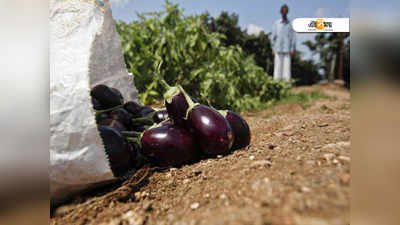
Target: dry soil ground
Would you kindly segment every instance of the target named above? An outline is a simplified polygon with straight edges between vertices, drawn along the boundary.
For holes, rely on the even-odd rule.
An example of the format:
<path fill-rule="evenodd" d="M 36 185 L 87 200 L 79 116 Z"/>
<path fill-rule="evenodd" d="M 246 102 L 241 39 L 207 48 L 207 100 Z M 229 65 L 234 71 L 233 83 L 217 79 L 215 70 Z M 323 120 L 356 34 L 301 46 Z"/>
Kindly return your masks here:
<path fill-rule="evenodd" d="M 146 171 L 142 171 L 130 182 L 115 184 L 78 197 L 66 204 L 55 209 L 50 224 L 133 225 L 156 224 L 194 225 L 229 224 L 281 225 L 321 225 L 330 224 L 335 225 L 350 224 L 350 93 L 341 87 L 333 85 L 319 85 L 310 87 L 301 87 L 296 90 L 308 91 L 319 90 L 332 98 L 326 98 L 307 103 L 295 103 L 281 104 L 265 111 L 243 114 L 251 127 L 252 137 L 251 146 L 226 156 L 203 160 L 194 164 L 176 168 L 154 170 L 138 185 L 133 185 Z"/>

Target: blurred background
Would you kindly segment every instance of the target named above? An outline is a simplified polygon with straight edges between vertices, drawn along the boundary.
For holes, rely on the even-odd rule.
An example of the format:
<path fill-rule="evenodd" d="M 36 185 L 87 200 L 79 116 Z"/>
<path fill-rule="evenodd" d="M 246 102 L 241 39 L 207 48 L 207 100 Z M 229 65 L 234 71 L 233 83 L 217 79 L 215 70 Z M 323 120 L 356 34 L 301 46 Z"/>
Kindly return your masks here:
<path fill-rule="evenodd" d="M 49 113 L 48 53 L 48 2 L 41 0 L 20 0 L 14 1 L 0 0 L 0 47 L 1 51 L 0 58 L 1 73 L 0 78 L 0 139 L 2 156 L 0 158 L 0 224 L 43 224 L 48 221 L 49 213 L 48 186 L 48 164 L 49 156 L 48 147 L 49 131 L 48 127 Z"/>
<path fill-rule="evenodd" d="M 160 99 L 162 91 L 153 77 L 159 61 L 163 60 L 160 74 L 171 84 L 178 82 L 199 100 L 214 99 L 210 96 L 222 95 L 229 96 L 220 101 L 216 100 L 210 103 L 215 106 L 222 108 L 232 108 L 236 110 L 249 110 L 263 108 L 262 104 L 246 104 L 250 102 L 257 102 L 256 96 L 261 96 L 261 103 L 285 96 L 275 95 L 266 96 L 262 93 L 285 90 L 267 79 L 261 80 L 261 72 L 272 78 L 274 67 L 274 57 L 271 45 L 271 32 L 273 23 L 281 18 L 280 7 L 286 3 L 289 7 L 288 20 L 303 17 L 350 17 L 350 2 L 345 0 L 330 2 L 314 0 L 305 2 L 293 1 L 272 1 L 268 2 L 257 0 L 250 3 L 241 1 L 166 1 L 162 0 L 152 1 L 126 1 L 116 0 L 111 2 L 113 13 L 122 42 L 124 55 L 128 70 L 135 76 L 135 85 L 139 89 L 141 102 L 149 104 L 154 99 Z M 295 55 L 292 59 L 292 76 L 295 85 L 309 85 L 339 80 L 344 83 L 346 87 L 350 89 L 350 40 L 349 33 L 297 33 L 297 38 Z M 233 90 L 229 92 L 231 86 L 244 86 L 249 82 L 252 91 L 237 93 Z M 220 60 L 215 60 L 216 56 L 212 56 L 213 49 L 219 49 L 219 53 L 232 49 L 236 54 L 229 54 L 222 56 Z M 231 84 L 214 82 L 210 85 L 203 81 L 220 79 L 219 73 L 224 74 L 223 78 L 232 81 Z M 239 103 L 234 100 L 248 95 L 254 98 Z M 160 48 L 165 49 L 154 55 L 148 53 Z M 253 83 L 249 80 L 251 76 L 257 77 L 259 82 Z M 175 27 L 194 26 L 193 30 L 181 29 Z M 184 50 L 180 50 L 180 43 L 194 43 L 185 46 Z M 232 66 L 225 70 L 221 64 L 228 65 L 233 60 Z M 213 66 L 212 61 L 217 61 L 221 67 Z M 197 52 L 196 57 L 190 56 L 190 51 Z M 234 81 L 238 77 L 242 78 L 237 85 Z M 267 87 L 259 84 L 271 84 L 274 88 Z M 198 57 L 204 54 L 212 57 Z M 249 65 L 256 66 L 251 69 Z M 226 93 L 220 92 L 227 89 Z M 192 35 L 194 33 L 202 35 Z"/>
<path fill-rule="evenodd" d="M 400 106 L 399 73 L 400 35 L 399 16 L 398 12 L 400 5 L 400 1 L 381 1 L 383 2 L 353 0 L 351 3 L 352 7 L 351 36 L 352 41 L 351 50 L 352 109 L 352 130 L 353 134 L 352 141 L 352 210 L 352 224 L 399 224 L 400 215 L 395 212 L 400 199 L 398 192 L 400 184 L 398 177 L 400 173 L 399 152 L 399 145 L 400 121 L 399 116 Z"/>

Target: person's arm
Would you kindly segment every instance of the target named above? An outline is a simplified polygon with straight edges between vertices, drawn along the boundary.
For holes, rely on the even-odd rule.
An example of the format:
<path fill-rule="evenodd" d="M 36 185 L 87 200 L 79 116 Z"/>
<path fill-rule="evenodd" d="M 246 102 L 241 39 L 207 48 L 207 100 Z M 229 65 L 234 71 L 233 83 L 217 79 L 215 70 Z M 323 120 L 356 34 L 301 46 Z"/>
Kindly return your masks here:
<path fill-rule="evenodd" d="M 290 30 L 291 38 L 290 47 L 290 51 L 293 57 L 294 53 L 295 55 L 296 47 L 296 33 L 293 29 L 292 25 L 291 24 Z"/>
<path fill-rule="evenodd" d="M 272 27 L 271 38 L 271 45 L 273 52 L 275 51 L 274 48 L 276 42 L 277 36 L 275 35 L 277 35 L 276 31 L 277 33 L 276 28 L 277 30 L 276 25 L 276 23 L 274 23 Z"/>

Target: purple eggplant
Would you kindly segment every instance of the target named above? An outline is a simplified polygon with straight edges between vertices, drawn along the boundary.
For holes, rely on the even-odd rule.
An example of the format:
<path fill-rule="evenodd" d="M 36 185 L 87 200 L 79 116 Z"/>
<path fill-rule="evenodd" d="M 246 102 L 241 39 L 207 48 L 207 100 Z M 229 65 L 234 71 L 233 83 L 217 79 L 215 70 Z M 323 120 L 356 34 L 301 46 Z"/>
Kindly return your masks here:
<path fill-rule="evenodd" d="M 142 106 L 141 111 L 140 110 L 141 117 L 145 117 L 151 113 L 155 111 L 155 110 L 148 106 Z"/>
<path fill-rule="evenodd" d="M 227 120 L 218 112 L 210 107 L 193 102 L 191 98 L 181 86 L 178 86 L 178 90 L 182 93 L 185 99 L 188 104 L 188 108 L 184 115 L 183 120 L 183 126 L 191 132 L 194 136 L 199 144 L 201 150 L 204 154 L 211 155 L 225 154 L 229 152 L 232 146 L 234 139 L 233 132 Z M 174 119 L 174 123 L 176 122 Z"/>
<path fill-rule="evenodd" d="M 125 138 L 122 134 L 125 128 L 122 124 L 115 120 L 109 119 L 101 121 L 102 125 L 99 125 L 98 129 L 103 142 L 112 172 L 117 177 L 123 176 L 132 168 L 135 163 L 136 153 L 132 147 Z"/>
<path fill-rule="evenodd" d="M 152 117 L 152 118 L 154 122 L 155 123 L 159 123 L 169 118 L 167 110 L 163 109 L 161 110 L 155 111 Z"/>
<path fill-rule="evenodd" d="M 166 100 L 165 105 L 167 109 L 169 116 L 174 122 L 176 124 L 183 126 L 185 122 L 184 119 L 189 106 L 187 102 L 182 93 L 180 93 L 172 97 L 171 101 Z"/>
<path fill-rule="evenodd" d="M 125 126 L 122 123 L 115 119 L 109 118 L 108 119 L 104 119 L 100 121 L 99 121 L 98 125 L 101 126 L 108 126 L 113 128 L 120 132 L 125 131 L 127 130 Z"/>
<path fill-rule="evenodd" d="M 144 116 L 140 118 L 136 118 L 131 120 L 131 124 L 132 124 L 135 126 L 150 125 L 157 124 L 167 119 L 168 119 L 168 114 L 166 110 L 165 109 L 157 110 L 156 110 L 149 108 L 153 111 L 149 113 L 148 113 Z"/>
<path fill-rule="evenodd" d="M 95 98 L 93 97 L 91 98 L 93 107 L 95 110 L 102 110 L 106 108 L 100 104 L 100 102 Z"/>
<path fill-rule="evenodd" d="M 178 166 L 198 159 L 200 155 L 197 147 L 190 132 L 180 127 L 170 123 L 166 124 L 161 124 L 157 127 L 151 128 L 145 131 L 140 138 L 136 140 L 140 143 L 141 147 L 140 153 L 149 159 L 153 164 L 160 166 Z M 135 141 L 132 137 L 130 140 Z"/>
<path fill-rule="evenodd" d="M 132 114 L 133 118 L 137 118 L 142 117 L 141 113 L 142 107 L 141 105 L 133 101 L 127 101 L 123 106 L 123 108 L 127 111 Z"/>
<path fill-rule="evenodd" d="M 114 94 L 118 96 L 120 100 L 120 101 L 123 105 L 124 102 L 124 99 L 121 92 L 117 89 L 115 88 L 110 88 L 113 93 L 114 91 Z"/>
<path fill-rule="evenodd" d="M 117 91 L 112 89 L 105 85 L 101 84 L 99 85 L 98 85 L 93 88 L 92 89 L 90 93 L 92 98 L 94 98 L 98 101 L 101 106 L 101 109 L 107 109 L 115 107 L 123 104 L 123 99 L 121 99 L 121 95 Z"/>
<path fill-rule="evenodd" d="M 234 139 L 232 129 L 227 120 L 223 116 L 213 109 L 207 106 L 203 105 L 196 105 L 188 114 L 188 118 L 185 122 L 188 129 L 193 133 L 197 140 L 203 153 L 208 155 L 212 155 L 225 154 L 229 152 L 232 146 Z"/>
<path fill-rule="evenodd" d="M 165 103 L 166 108 L 170 119 L 172 119 L 176 125 L 180 126 L 184 126 L 186 114 L 189 108 L 189 105 L 186 99 L 184 94 L 182 92 L 178 87 L 172 87 L 167 84 L 164 80 L 161 80 L 161 83 L 165 88 L 167 90 L 164 95 Z M 192 102 L 197 103 L 197 100 L 192 97 L 189 95 L 187 95 L 191 98 Z"/>
<path fill-rule="evenodd" d="M 102 120 L 110 119 L 110 115 L 108 113 L 104 112 L 105 113 L 100 113 L 95 116 L 95 119 L 97 124 L 101 123 Z"/>
<path fill-rule="evenodd" d="M 131 125 L 132 114 L 129 113 L 129 112 L 122 108 L 118 108 L 120 109 L 116 109 L 111 112 L 110 115 L 111 118 L 119 121 L 123 123 L 125 127 L 130 127 Z"/>
<path fill-rule="evenodd" d="M 220 110 L 219 112 L 224 116 L 230 125 L 232 129 L 234 136 L 234 142 L 232 146 L 232 150 L 243 148 L 249 145 L 251 139 L 251 135 L 249 127 L 247 123 L 240 115 L 233 112 L 229 110 Z"/>

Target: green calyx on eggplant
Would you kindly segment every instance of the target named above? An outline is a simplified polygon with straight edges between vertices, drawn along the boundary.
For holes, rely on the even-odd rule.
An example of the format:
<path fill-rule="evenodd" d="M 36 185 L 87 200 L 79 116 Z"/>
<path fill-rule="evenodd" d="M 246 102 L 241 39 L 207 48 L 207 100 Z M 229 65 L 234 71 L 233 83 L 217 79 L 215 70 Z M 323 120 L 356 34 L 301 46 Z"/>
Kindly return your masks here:
<path fill-rule="evenodd" d="M 179 126 L 183 126 L 185 123 L 184 118 L 186 117 L 186 113 L 189 107 L 189 105 L 184 95 L 179 87 L 179 86 L 170 87 L 164 80 L 161 80 L 161 84 L 163 85 L 166 90 L 165 94 L 164 95 L 165 104 L 169 117 L 173 120 L 175 124 Z M 190 95 L 190 97 L 192 101 L 197 103 L 197 100 L 193 98 Z"/>

